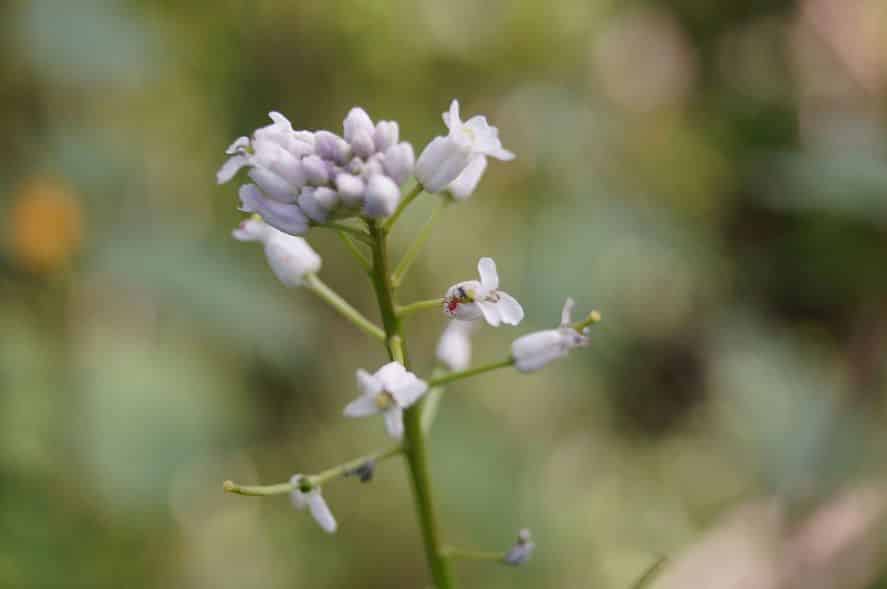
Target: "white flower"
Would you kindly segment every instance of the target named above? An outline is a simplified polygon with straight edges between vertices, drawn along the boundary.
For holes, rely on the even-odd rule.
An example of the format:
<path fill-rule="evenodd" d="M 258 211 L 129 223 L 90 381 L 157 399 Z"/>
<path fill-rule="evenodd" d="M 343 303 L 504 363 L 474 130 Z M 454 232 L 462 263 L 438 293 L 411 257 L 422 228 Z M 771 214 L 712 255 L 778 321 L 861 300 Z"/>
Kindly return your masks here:
<path fill-rule="evenodd" d="M 357 370 L 357 382 L 361 395 L 345 407 L 344 415 L 348 417 L 363 417 L 383 413 L 387 431 L 393 437 L 399 439 L 403 434 L 403 411 L 417 401 L 427 390 L 427 384 L 405 369 L 403 365 L 397 362 L 391 362 L 381 367 L 374 375 L 362 370 Z"/>
<path fill-rule="evenodd" d="M 522 372 L 532 372 L 540 369 L 553 360 L 566 356 L 572 349 L 588 345 L 587 328 L 584 334 L 571 327 L 571 316 L 574 303 L 572 299 L 568 298 L 565 303 L 562 312 L 561 324 L 559 328 L 535 332 L 516 339 L 512 344 L 512 356 L 515 361 L 515 368 Z"/>
<path fill-rule="evenodd" d="M 452 371 L 461 371 L 467 369 L 470 363 L 471 351 L 471 341 L 470 336 L 476 324 L 472 322 L 453 319 L 449 323 L 438 342 L 436 350 L 436 358 Z"/>
<path fill-rule="evenodd" d="M 518 301 L 505 292 L 498 289 L 499 281 L 495 263 L 491 258 L 485 257 L 478 261 L 478 270 L 481 280 L 461 282 L 449 288 L 444 298 L 444 311 L 448 316 L 465 321 L 472 321 L 483 317 L 489 325 L 496 327 L 502 323 L 518 325 L 524 316 L 524 311 Z"/>
<path fill-rule="evenodd" d="M 458 101 L 454 99 L 451 104 L 449 112 L 443 113 L 443 119 L 450 132 L 446 137 L 440 136 L 433 139 L 422 152 L 416 164 L 416 177 L 426 191 L 434 193 L 442 191 L 460 176 L 475 159 L 488 156 L 507 161 L 514 158 L 514 154 L 504 149 L 498 137 L 498 128 L 489 125 L 485 117 L 475 116 L 464 122 L 460 118 Z"/>
<path fill-rule="evenodd" d="M 321 266 L 321 258 L 303 238 L 284 233 L 272 227 L 260 219 L 252 218 L 244 221 L 238 228 L 233 231 L 233 236 L 240 241 L 257 241 L 263 243 L 267 259 L 272 270 L 281 282 L 288 286 L 297 286 L 302 284 L 305 274 L 317 272 Z"/>
<path fill-rule="evenodd" d="M 307 507 L 314 519 L 322 529 L 330 533 L 336 532 L 337 527 L 337 523 L 321 493 L 320 488 L 314 488 L 306 493 L 300 490 L 299 485 L 304 476 L 301 474 L 295 474 L 290 478 L 290 483 L 294 488 L 290 494 L 290 498 L 293 506 L 299 510 L 303 510 Z"/>

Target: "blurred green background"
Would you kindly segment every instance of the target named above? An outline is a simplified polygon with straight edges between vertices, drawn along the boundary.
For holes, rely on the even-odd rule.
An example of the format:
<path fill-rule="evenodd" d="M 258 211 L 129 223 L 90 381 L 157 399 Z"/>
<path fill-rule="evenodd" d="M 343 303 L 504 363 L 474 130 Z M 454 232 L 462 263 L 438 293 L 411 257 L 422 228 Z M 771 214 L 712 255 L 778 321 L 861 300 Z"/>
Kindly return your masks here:
<path fill-rule="evenodd" d="M 401 136 L 420 148 L 443 129 L 439 114 L 458 96 L 465 114 L 486 113 L 518 160 L 494 163 L 472 200 L 449 209 L 403 290 L 402 301 L 438 296 L 453 282 L 473 277 L 478 256 L 496 258 L 504 287 L 524 303 L 529 318 L 517 329 L 482 330 L 475 340 L 475 361 L 498 360 L 518 334 L 555 325 L 565 296 L 603 313 L 592 347 L 531 376 L 504 371 L 450 387 L 431 440 L 433 478 L 446 537 L 456 545 L 505 550 L 520 527 L 532 528 L 538 547 L 533 561 L 517 570 L 469 561 L 456 566 L 465 587 L 627 587 L 660 554 L 677 554 L 727 508 L 746 497 L 777 493 L 802 509 L 849 483 L 882 475 L 887 324 L 887 6 L 882 0 L 722 1 L 330 1 L 14 0 L 0 3 L 0 126 L 7 138 L 0 161 L 0 209 L 3 221 L 0 269 L 0 585 L 7 587 L 426 587 L 428 582 L 406 474 L 396 462 L 383 465 L 370 486 L 345 479 L 324 490 L 341 528 L 328 537 L 283 497 L 257 499 L 222 494 L 222 480 L 279 482 L 296 472 L 313 472 L 386 443 L 379 422 L 344 420 L 340 408 L 354 396 L 354 370 L 380 366 L 384 351 L 304 291 L 284 288 L 268 270 L 261 249 L 229 238 L 239 219 L 235 186 L 214 184 L 229 141 L 267 123 L 268 110 L 281 110 L 299 128 L 338 130 L 351 105 L 401 123 Z M 377 316 L 369 286 L 334 236 L 314 231 L 309 240 L 324 258 L 322 277 L 372 318 Z M 407 325 L 418 373 L 427 375 L 444 318 L 429 312 Z M 394 240 L 401 251 L 432 206 L 428 196 L 409 210 Z"/>

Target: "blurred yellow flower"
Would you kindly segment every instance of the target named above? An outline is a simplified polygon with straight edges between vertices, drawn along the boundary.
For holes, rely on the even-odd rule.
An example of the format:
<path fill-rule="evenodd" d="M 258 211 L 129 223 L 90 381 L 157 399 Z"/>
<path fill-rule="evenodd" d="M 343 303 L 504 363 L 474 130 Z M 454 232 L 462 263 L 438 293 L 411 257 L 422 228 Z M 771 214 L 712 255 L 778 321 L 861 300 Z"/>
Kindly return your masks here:
<path fill-rule="evenodd" d="M 65 264 L 79 249 L 82 239 L 83 224 L 80 205 L 71 189 L 61 181 L 50 177 L 34 177 L 21 184 L 14 194 L 14 203 L 8 218 L 10 225 L 8 232 L 12 256 L 16 263 L 28 271 L 39 273 L 52 272 Z"/>

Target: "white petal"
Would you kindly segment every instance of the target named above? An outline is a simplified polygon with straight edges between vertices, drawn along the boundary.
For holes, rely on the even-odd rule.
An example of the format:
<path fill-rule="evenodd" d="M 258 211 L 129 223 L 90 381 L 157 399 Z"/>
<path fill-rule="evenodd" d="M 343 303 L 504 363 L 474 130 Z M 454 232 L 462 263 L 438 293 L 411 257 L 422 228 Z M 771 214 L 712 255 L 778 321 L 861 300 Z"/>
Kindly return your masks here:
<path fill-rule="evenodd" d="M 319 489 L 314 489 L 307 494 L 308 506 L 313 517 L 320 527 L 329 533 L 335 532 L 337 528 L 337 523 Z"/>
<path fill-rule="evenodd" d="M 280 113 L 276 111 L 269 112 L 269 116 L 274 123 L 274 125 L 282 128 L 289 131 L 292 131 L 292 126 L 290 121 L 285 116 Z"/>
<path fill-rule="evenodd" d="M 389 391 L 401 383 L 408 373 L 403 365 L 396 361 L 392 361 L 380 368 L 375 374 L 375 378 L 381 382 L 383 389 Z"/>
<path fill-rule="evenodd" d="M 501 147 L 499 147 L 486 152 L 486 155 L 492 157 L 501 161 L 510 161 L 516 158 L 514 153 Z"/>
<path fill-rule="evenodd" d="M 384 418 L 386 429 L 391 436 L 396 439 L 402 438 L 404 429 L 403 422 L 403 412 L 398 406 L 385 411 Z"/>
<path fill-rule="evenodd" d="M 247 242 L 264 241 L 267 237 L 270 227 L 261 220 L 257 218 L 250 218 L 243 221 L 232 233 L 236 240 Z"/>
<path fill-rule="evenodd" d="M 487 160 L 485 156 L 481 155 L 475 155 L 463 172 L 448 186 L 448 190 L 455 199 L 462 200 L 466 199 L 474 193 L 480 181 L 487 166 Z"/>
<path fill-rule="evenodd" d="M 499 300 L 497 303 L 499 314 L 503 322 L 510 325 L 518 325 L 524 317 L 524 311 L 519 302 L 510 295 L 502 291 L 498 291 Z"/>
<path fill-rule="evenodd" d="M 234 141 L 224 152 L 228 155 L 232 155 L 242 153 L 250 144 L 249 138 L 245 136 L 241 136 Z"/>
<path fill-rule="evenodd" d="M 499 310 L 496 303 L 485 301 L 478 301 L 476 304 L 482 313 L 484 318 L 488 324 L 494 327 L 498 327 L 500 325 L 501 321 Z"/>
<path fill-rule="evenodd" d="M 495 262 L 490 257 L 482 257 L 478 263 L 478 270 L 481 280 L 481 285 L 488 290 L 496 290 L 500 284 Z"/>
<path fill-rule="evenodd" d="M 448 129 L 452 129 L 454 125 L 458 127 L 462 124 L 460 117 L 460 107 L 457 99 L 453 99 L 448 112 L 443 113 L 442 117 L 444 122 Z"/>
<path fill-rule="evenodd" d="M 572 312 L 574 308 L 575 304 L 572 298 L 568 297 L 566 300 L 562 309 L 561 320 L 560 326 L 565 326 L 569 325 L 572 321 Z"/>
<path fill-rule="evenodd" d="M 376 402 L 376 396 L 364 394 L 354 400 L 346 406 L 343 412 L 344 417 L 359 418 L 377 414 L 381 411 Z"/>
<path fill-rule="evenodd" d="M 426 382 L 418 378 L 413 373 L 407 373 L 407 377 L 396 387 L 391 388 L 389 391 L 396 402 L 402 408 L 407 408 L 413 404 L 428 390 L 428 386 Z"/>
<path fill-rule="evenodd" d="M 226 160 L 217 173 L 217 184 L 223 184 L 231 180 L 241 168 L 248 164 L 249 158 L 243 155 L 234 155 Z"/>
<path fill-rule="evenodd" d="M 463 146 L 449 137 L 439 137 L 435 138 L 428 144 L 420 155 L 415 167 L 415 175 L 426 191 L 430 193 L 440 192 L 453 182 L 466 168 L 472 155 L 470 146 Z"/>
<path fill-rule="evenodd" d="M 373 375 L 362 369 L 357 369 L 356 376 L 358 389 L 363 395 L 367 395 L 373 397 L 378 394 L 383 390 L 383 386 L 379 379 Z"/>

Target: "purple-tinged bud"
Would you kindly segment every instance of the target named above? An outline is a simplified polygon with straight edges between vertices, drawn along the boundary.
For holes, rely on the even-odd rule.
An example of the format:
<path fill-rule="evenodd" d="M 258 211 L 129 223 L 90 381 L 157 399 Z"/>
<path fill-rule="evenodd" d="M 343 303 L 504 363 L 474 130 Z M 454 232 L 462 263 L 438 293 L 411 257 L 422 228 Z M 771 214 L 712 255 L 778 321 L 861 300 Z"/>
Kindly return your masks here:
<path fill-rule="evenodd" d="M 365 204 L 363 210 L 366 215 L 372 218 L 382 218 L 390 216 L 396 210 L 400 195 L 400 191 L 397 185 L 389 177 L 382 175 L 372 175 L 367 184 Z"/>
<path fill-rule="evenodd" d="M 307 183 L 315 185 L 326 184 L 329 179 L 328 165 L 319 156 L 311 154 L 301 160 L 301 163 Z"/>
<path fill-rule="evenodd" d="M 375 147 L 378 152 L 383 152 L 398 142 L 399 136 L 399 127 L 397 122 L 391 121 L 379 121 L 376 125 L 373 135 L 373 139 Z"/>
<path fill-rule="evenodd" d="M 318 155 L 325 159 L 334 161 L 342 165 L 348 161 L 350 154 L 350 146 L 344 139 L 328 131 L 318 131 L 315 135 L 315 150 Z"/>
<path fill-rule="evenodd" d="M 338 192 L 341 200 L 346 206 L 353 207 L 359 206 L 364 196 L 365 186 L 363 180 L 350 174 L 341 173 L 336 176 L 335 181 Z"/>
<path fill-rule="evenodd" d="M 386 174 L 392 178 L 397 185 L 402 186 L 413 173 L 415 158 L 413 149 L 410 143 L 406 142 L 402 142 L 391 146 L 384 152 L 383 165 Z"/>

